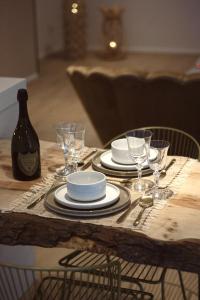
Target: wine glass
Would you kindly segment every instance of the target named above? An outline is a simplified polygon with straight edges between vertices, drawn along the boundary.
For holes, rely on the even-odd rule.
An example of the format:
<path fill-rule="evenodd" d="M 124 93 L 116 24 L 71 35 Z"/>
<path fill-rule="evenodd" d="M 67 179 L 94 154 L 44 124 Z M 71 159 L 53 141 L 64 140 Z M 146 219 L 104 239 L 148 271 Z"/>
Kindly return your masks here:
<path fill-rule="evenodd" d="M 64 154 L 65 164 L 64 168 L 58 169 L 56 173 L 60 176 L 66 176 L 70 173 L 77 171 L 77 167 L 80 155 L 81 152 L 84 147 L 85 130 L 84 126 L 80 123 L 59 123 L 56 127 L 56 132 L 57 142 L 58 146 L 62 149 Z"/>
<path fill-rule="evenodd" d="M 150 144 L 150 147 L 156 151 L 157 151 L 157 156 L 154 160 L 150 160 L 149 158 L 149 167 L 155 172 L 153 173 L 154 179 L 154 187 L 151 193 L 153 197 L 153 199 L 159 200 L 170 197 L 172 194 L 172 192 L 168 189 L 160 189 L 159 186 L 160 171 L 164 168 L 166 164 L 167 154 L 168 150 L 170 145 L 168 141 L 162 140 L 152 140 Z"/>
<path fill-rule="evenodd" d="M 134 184 L 134 188 L 135 190 L 140 192 L 152 186 L 152 184 L 150 181 L 141 179 L 142 175 L 142 172 L 143 164 L 147 159 L 149 155 L 150 141 L 151 141 L 152 133 L 150 130 L 146 130 L 138 129 L 139 130 L 135 130 L 129 131 L 126 135 L 126 137 L 128 145 L 129 154 L 134 164 L 135 162 L 138 173 L 138 177 L 136 183 Z"/>

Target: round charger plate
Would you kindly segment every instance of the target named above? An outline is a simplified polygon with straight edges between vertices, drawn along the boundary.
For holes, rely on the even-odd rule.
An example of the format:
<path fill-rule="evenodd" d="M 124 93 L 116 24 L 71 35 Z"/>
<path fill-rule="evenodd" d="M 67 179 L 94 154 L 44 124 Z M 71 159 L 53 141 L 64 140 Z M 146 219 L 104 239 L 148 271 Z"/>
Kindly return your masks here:
<path fill-rule="evenodd" d="M 127 177 L 131 178 L 139 176 L 138 175 L 137 170 L 117 170 L 110 168 L 107 167 L 102 164 L 101 161 L 100 156 L 101 158 L 102 153 L 109 151 L 107 150 L 103 152 L 100 152 L 94 157 L 92 161 L 92 165 L 93 169 L 103 173 L 110 176 L 121 177 Z M 142 175 L 145 176 L 151 175 L 153 172 L 149 167 L 142 170 Z"/>
<path fill-rule="evenodd" d="M 93 201 L 78 201 L 74 200 L 68 196 L 67 192 L 67 188 L 66 185 L 62 186 L 56 190 L 54 196 L 55 196 L 55 200 L 60 204 L 70 208 L 81 209 L 94 209 L 103 207 L 108 206 L 114 203 L 118 200 L 120 193 L 119 188 L 112 184 L 108 183 L 106 185 L 106 195 L 103 197 L 97 200 Z"/>
<path fill-rule="evenodd" d="M 130 199 L 130 194 L 128 190 L 122 186 L 116 185 L 119 189 L 120 193 L 119 198 L 120 199 L 113 204 L 102 208 L 94 209 L 88 209 L 82 210 L 84 209 L 79 209 L 69 208 L 65 206 L 60 204 L 56 201 L 54 196 L 54 192 L 49 193 L 49 194 L 46 198 L 44 204 L 47 209 L 57 214 L 63 215 L 67 217 L 80 218 L 93 218 L 106 216 L 118 213 L 129 207 L 131 202 Z"/>
<path fill-rule="evenodd" d="M 105 167 L 117 170 L 124 171 L 130 171 L 137 170 L 136 165 L 137 164 L 122 164 L 115 162 L 112 158 L 112 151 L 110 150 L 107 151 L 101 154 L 100 159 L 101 162 Z M 157 156 L 157 151 L 153 149 L 150 149 L 150 160 L 154 160 Z M 148 168 L 148 161 L 146 161 L 142 164 L 143 166 L 143 168 Z"/>

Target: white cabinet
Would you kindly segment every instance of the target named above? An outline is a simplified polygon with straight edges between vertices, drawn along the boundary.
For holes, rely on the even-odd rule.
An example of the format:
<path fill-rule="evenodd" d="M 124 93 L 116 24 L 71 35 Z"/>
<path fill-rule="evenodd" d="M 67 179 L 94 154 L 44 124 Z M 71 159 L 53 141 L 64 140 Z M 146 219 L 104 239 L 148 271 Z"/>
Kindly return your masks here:
<path fill-rule="evenodd" d="M 18 110 L 17 93 L 18 89 L 22 88 L 26 88 L 26 80 L 21 78 L 14 78 L 0 77 L 0 138 L 11 138 L 14 130 L 16 126 L 18 118 Z M 3 262 L 30 265 L 34 264 L 35 259 L 34 248 L 29 246 L 17 246 L 13 247 L 13 246 L 0 245 L 0 260 Z"/>
<path fill-rule="evenodd" d="M 0 138 L 10 138 L 16 126 L 18 118 L 18 110 L 17 93 L 18 89 L 22 88 L 26 88 L 26 80 L 22 78 L 18 78 L 0 77 Z"/>

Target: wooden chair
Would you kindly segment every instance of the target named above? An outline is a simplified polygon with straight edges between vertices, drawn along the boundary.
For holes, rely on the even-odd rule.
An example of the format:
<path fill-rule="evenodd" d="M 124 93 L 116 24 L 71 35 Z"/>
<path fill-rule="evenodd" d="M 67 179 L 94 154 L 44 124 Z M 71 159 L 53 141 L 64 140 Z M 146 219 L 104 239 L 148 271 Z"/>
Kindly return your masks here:
<path fill-rule="evenodd" d="M 71 267 L 61 268 L 63 267 L 46 268 L 30 267 L 10 265 L 0 264 L 0 299 L 5 300 L 51 300 L 87 300 L 94 300 L 98 299 L 113 300 L 118 300 L 125 299 L 129 300 L 144 299 L 149 300 L 153 299 L 152 293 L 144 293 L 125 288 L 120 288 L 120 264 L 117 262 L 111 262 L 103 264 L 87 266 Z"/>
<path fill-rule="evenodd" d="M 174 128 L 167 127 L 153 126 L 149 126 L 147 127 L 137 128 L 140 129 L 147 129 L 151 130 L 153 134 L 152 139 L 161 139 L 166 140 L 170 142 L 170 145 L 168 153 L 170 155 L 176 155 L 189 157 L 194 158 L 200 160 L 200 146 L 196 139 L 189 134 L 181 130 Z M 126 132 L 123 133 L 118 135 L 110 140 L 104 147 L 105 148 L 109 148 L 112 142 L 116 139 L 122 138 L 126 136 Z"/>

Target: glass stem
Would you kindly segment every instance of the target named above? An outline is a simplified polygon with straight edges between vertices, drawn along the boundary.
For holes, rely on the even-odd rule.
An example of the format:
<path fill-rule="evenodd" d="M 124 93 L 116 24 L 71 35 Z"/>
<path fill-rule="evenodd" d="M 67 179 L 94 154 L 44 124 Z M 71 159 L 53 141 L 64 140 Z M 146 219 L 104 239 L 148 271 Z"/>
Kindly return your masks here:
<path fill-rule="evenodd" d="M 65 167 L 66 171 L 68 168 L 68 152 L 65 146 L 64 147 L 64 153 Z"/>
<path fill-rule="evenodd" d="M 157 193 L 159 188 L 159 182 L 160 172 L 156 171 L 153 173 L 154 177 L 155 189 L 155 193 Z"/>
<path fill-rule="evenodd" d="M 70 168 L 70 172 L 76 172 L 78 169 L 78 162 L 76 158 L 74 157 L 71 158 Z"/>
<path fill-rule="evenodd" d="M 78 170 L 78 165 L 77 161 L 73 163 L 75 164 L 73 166 L 74 172 L 77 172 Z"/>
<path fill-rule="evenodd" d="M 141 165 L 138 164 L 138 183 L 142 182 L 141 181 L 142 173 L 142 169 Z"/>

